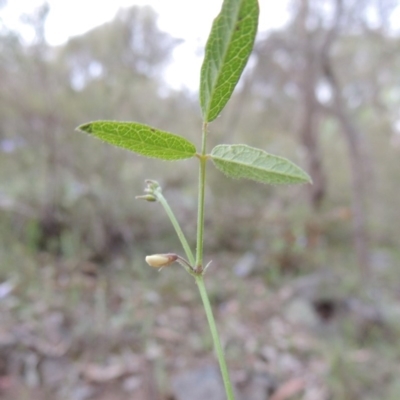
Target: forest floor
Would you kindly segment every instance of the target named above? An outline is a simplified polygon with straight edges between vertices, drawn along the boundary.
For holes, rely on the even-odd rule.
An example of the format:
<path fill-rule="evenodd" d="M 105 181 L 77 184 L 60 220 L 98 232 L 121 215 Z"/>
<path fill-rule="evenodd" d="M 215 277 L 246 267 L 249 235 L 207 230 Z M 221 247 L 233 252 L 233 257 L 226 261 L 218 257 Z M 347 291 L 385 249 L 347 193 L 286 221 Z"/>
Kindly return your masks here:
<path fill-rule="evenodd" d="M 0 280 L 0 399 L 11 400 L 83 400 L 87 399 L 108 400 L 174 400 L 203 398 L 205 388 L 214 394 L 208 400 L 225 398 L 218 395 L 221 385 L 206 320 L 195 283 L 179 266 L 171 266 L 159 272 L 145 266 L 142 255 L 137 255 L 130 264 L 121 258 L 105 268 L 93 263 L 62 259 L 46 254 L 19 256 L 14 274 Z M 398 259 L 388 251 L 376 252 L 376 262 L 370 277 L 361 283 L 349 269 L 323 268 L 310 271 L 263 271 L 263 260 L 229 253 L 217 255 L 205 278 L 224 346 L 232 379 L 238 391 L 238 399 L 257 400 L 400 399 L 400 351 L 399 344 L 400 278 L 394 271 Z"/>

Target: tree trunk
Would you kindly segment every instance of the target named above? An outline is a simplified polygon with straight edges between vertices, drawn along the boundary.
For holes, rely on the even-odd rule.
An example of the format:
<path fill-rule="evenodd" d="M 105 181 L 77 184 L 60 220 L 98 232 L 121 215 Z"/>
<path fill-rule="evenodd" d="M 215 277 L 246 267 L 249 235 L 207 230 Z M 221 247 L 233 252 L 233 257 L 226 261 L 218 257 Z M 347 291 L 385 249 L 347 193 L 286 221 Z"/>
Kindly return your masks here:
<path fill-rule="evenodd" d="M 362 148 L 362 137 L 361 133 L 348 114 L 345 103 L 341 93 L 341 89 L 333 70 L 330 60 L 326 57 L 324 65 L 325 76 L 330 84 L 332 91 L 333 99 L 332 112 L 338 121 L 344 135 L 347 145 L 350 159 L 351 173 L 352 199 L 352 209 L 353 237 L 359 269 L 363 277 L 367 277 L 370 266 L 369 237 L 367 227 L 366 206 L 365 208 L 366 193 L 365 189 L 366 185 L 366 177 L 364 172 Z"/>
<path fill-rule="evenodd" d="M 321 150 L 319 145 L 318 124 L 318 110 L 315 92 L 320 71 L 319 55 L 315 45 L 314 40 L 307 28 L 307 20 L 309 12 L 309 4 L 308 0 L 302 0 L 298 15 L 299 23 L 299 33 L 302 49 L 302 66 L 299 85 L 301 94 L 302 105 L 299 128 L 299 132 L 300 140 L 307 154 L 307 169 L 313 181 L 313 185 L 308 185 L 309 195 L 309 203 L 313 211 L 318 211 L 325 196 L 326 192 L 326 177 L 323 170 L 322 157 Z"/>

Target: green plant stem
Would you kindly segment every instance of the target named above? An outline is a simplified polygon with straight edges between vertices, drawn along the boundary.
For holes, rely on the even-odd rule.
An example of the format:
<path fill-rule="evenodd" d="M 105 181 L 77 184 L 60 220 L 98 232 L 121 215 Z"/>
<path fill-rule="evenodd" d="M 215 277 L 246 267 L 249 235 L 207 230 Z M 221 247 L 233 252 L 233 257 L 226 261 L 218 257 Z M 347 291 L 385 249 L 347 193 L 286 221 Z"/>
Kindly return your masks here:
<path fill-rule="evenodd" d="M 155 195 L 164 208 L 171 222 L 174 227 L 178 237 L 180 240 L 183 248 L 190 264 L 194 267 L 195 265 L 195 259 L 187 240 L 174 214 L 167 201 L 163 195 L 161 191 L 156 191 Z"/>
<path fill-rule="evenodd" d="M 204 122 L 202 132 L 202 145 L 200 158 L 199 177 L 198 209 L 197 230 L 196 264 L 195 262 L 195 267 L 197 271 L 201 272 L 203 268 L 203 253 L 204 231 L 204 219 L 205 197 L 205 190 L 206 168 L 206 164 L 207 160 L 206 153 L 207 127 L 207 123 Z"/>
<path fill-rule="evenodd" d="M 196 278 L 196 282 L 198 286 L 210 329 L 214 345 L 215 351 L 216 351 L 222 376 L 226 394 L 228 400 L 234 400 L 233 390 L 229 376 L 228 369 L 219 337 L 215 321 L 212 310 L 207 293 L 204 281 L 204 276 L 199 274 Z"/>
<path fill-rule="evenodd" d="M 195 277 L 200 293 L 210 329 L 222 376 L 227 397 L 227 400 L 234 400 L 233 390 L 230 380 L 227 366 L 217 329 L 211 306 L 206 289 L 204 281 L 203 268 L 203 252 L 204 230 L 205 189 L 206 169 L 207 158 L 206 153 L 207 127 L 207 123 L 203 123 L 202 136 L 202 144 L 201 153 L 199 157 L 200 161 L 199 174 L 198 214 L 197 225 L 197 239 L 196 256 L 195 271 L 197 274 Z"/>
<path fill-rule="evenodd" d="M 222 376 L 226 394 L 228 400 L 235 400 L 226 362 L 217 329 L 211 306 L 206 289 L 204 281 L 203 268 L 203 250 L 204 228 L 205 179 L 206 177 L 206 164 L 207 160 L 206 151 L 207 125 L 204 122 L 202 134 L 202 148 L 199 157 L 200 161 L 199 176 L 198 216 L 197 223 L 197 236 L 196 259 L 195 259 L 185 236 L 178 222 L 167 201 L 160 190 L 153 192 L 164 208 L 172 223 L 184 249 L 187 257 L 190 263 L 194 268 L 194 272 L 188 270 L 195 278 L 203 304 L 210 329 Z"/>

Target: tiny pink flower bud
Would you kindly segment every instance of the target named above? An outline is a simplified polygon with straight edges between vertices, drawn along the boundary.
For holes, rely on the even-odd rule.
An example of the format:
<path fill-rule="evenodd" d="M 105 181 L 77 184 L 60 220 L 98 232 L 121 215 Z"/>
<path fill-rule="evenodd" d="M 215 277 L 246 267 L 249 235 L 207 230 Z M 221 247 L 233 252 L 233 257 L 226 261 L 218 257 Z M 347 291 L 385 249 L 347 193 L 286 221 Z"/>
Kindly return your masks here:
<path fill-rule="evenodd" d="M 148 256 L 147 255 L 145 259 L 148 264 L 153 267 L 157 268 L 161 268 L 169 265 L 176 261 L 178 258 L 177 254 L 169 253 L 167 254 L 157 254 Z"/>

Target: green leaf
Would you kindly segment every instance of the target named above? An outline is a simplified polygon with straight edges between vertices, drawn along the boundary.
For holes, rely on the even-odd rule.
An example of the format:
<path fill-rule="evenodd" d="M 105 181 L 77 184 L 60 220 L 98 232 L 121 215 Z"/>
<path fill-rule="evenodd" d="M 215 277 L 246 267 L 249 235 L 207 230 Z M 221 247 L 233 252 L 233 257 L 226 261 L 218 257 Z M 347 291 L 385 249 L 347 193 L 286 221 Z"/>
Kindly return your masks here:
<path fill-rule="evenodd" d="M 216 167 L 228 176 L 232 178 L 245 178 L 268 184 L 286 184 L 311 182 L 311 178 L 303 170 L 287 159 L 269 154 L 262 150 L 244 145 L 218 145 L 212 150 L 211 155 L 212 160 Z"/>
<path fill-rule="evenodd" d="M 231 96 L 252 51 L 257 30 L 259 9 L 257 0 L 224 0 L 220 14 L 215 19 L 206 45 L 204 61 L 201 69 L 200 92 L 200 101 L 204 122 L 211 122 L 218 116 Z"/>
<path fill-rule="evenodd" d="M 166 160 L 177 160 L 191 158 L 196 154 L 196 149 L 194 145 L 183 137 L 167 132 L 159 130 L 143 124 L 132 122 L 102 121 L 96 121 L 81 125 L 76 129 L 92 135 L 106 142 L 114 145 L 134 152 L 144 156 Z"/>

